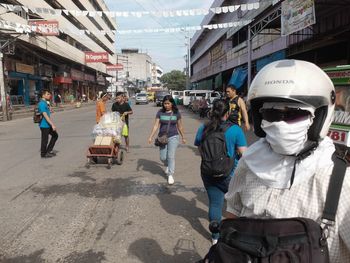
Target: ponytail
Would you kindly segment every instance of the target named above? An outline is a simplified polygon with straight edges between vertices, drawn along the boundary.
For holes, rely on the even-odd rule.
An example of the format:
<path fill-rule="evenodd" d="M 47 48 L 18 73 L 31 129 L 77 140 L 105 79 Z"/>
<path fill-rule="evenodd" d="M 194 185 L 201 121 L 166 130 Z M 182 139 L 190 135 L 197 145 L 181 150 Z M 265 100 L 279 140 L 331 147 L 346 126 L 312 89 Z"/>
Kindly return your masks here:
<path fill-rule="evenodd" d="M 203 133 L 203 138 L 205 138 L 207 134 L 211 133 L 212 132 L 218 131 L 222 123 L 222 119 L 229 110 L 229 105 L 227 101 L 220 99 L 218 99 L 213 102 L 213 106 L 211 111 L 210 114 L 210 118 L 209 122 L 205 125 Z"/>

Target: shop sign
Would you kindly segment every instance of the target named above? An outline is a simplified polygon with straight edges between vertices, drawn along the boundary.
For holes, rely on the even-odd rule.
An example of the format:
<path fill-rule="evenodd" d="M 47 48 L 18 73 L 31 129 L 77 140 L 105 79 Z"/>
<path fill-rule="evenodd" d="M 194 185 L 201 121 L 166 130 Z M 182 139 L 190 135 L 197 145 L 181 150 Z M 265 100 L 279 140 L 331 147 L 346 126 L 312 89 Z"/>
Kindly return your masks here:
<path fill-rule="evenodd" d="M 282 2 L 281 9 L 281 35 L 286 36 L 295 32 L 299 31 L 316 23 L 315 9 L 315 5 L 314 0 L 286 0 Z"/>
<path fill-rule="evenodd" d="M 34 75 L 34 67 L 30 65 L 20 63 L 16 63 L 16 71 L 18 72 L 30 74 Z"/>
<path fill-rule="evenodd" d="M 54 84 L 72 84 L 72 80 L 71 78 L 59 76 L 60 77 L 55 77 L 53 80 Z"/>
<path fill-rule="evenodd" d="M 85 62 L 88 63 L 105 62 L 109 62 L 109 56 L 108 52 L 85 52 Z"/>
<path fill-rule="evenodd" d="M 110 71 L 119 71 L 123 70 L 123 64 L 118 63 L 114 65 L 107 65 L 106 68 L 107 72 Z"/>
<path fill-rule="evenodd" d="M 88 74 L 84 74 L 84 80 L 86 81 L 95 82 L 95 76 L 93 75 Z"/>
<path fill-rule="evenodd" d="M 72 80 L 83 81 L 84 79 L 84 73 L 80 71 L 73 69 L 71 69 L 71 76 Z"/>
<path fill-rule="evenodd" d="M 57 36 L 60 34 L 59 29 L 59 25 L 58 21 L 52 20 L 39 20 L 37 21 L 29 21 L 29 25 L 32 26 L 32 30 L 36 32 L 37 33 L 39 33 L 44 36 Z"/>

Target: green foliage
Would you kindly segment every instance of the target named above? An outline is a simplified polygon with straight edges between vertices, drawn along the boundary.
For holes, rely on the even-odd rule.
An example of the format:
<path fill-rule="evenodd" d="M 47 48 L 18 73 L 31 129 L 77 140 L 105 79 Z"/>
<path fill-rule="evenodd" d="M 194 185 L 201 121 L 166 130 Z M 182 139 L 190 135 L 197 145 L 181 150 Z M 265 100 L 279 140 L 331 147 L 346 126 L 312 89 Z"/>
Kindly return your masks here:
<path fill-rule="evenodd" d="M 186 76 L 182 71 L 178 70 L 172 70 L 171 72 L 167 73 L 164 74 L 160 79 L 163 84 L 169 88 L 167 89 L 176 90 L 185 90 L 186 88 Z"/>

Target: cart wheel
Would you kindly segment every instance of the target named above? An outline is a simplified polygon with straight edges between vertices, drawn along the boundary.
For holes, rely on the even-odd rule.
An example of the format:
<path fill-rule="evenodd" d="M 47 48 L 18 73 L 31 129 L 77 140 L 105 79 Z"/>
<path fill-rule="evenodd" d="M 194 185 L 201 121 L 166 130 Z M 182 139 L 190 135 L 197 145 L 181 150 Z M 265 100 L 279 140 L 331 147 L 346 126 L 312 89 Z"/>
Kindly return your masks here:
<path fill-rule="evenodd" d="M 90 158 L 87 158 L 87 162 L 85 166 L 88 170 L 90 167 Z"/>
<path fill-rule="evenodd" d="M 113 160 L 112 158 L 108 158 L 108 162 L 107 169 L 111 169 L 112 164 Z"/>
<path fill-rule="evenodd" d="M 120 165 L 123 163 L 124 159 L 125 150 L 124 149 L 120 149 L 117 156 L 116 161 L 117 164 Z"/>

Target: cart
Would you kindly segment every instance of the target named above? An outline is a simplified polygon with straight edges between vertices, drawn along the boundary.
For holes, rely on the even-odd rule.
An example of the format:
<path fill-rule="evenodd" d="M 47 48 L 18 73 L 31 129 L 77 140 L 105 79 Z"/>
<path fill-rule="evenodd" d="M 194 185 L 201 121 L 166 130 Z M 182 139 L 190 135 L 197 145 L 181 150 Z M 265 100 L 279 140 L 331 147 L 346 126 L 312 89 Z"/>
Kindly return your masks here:
<path fill-rule="evenodd" d="M 125 157 L 126 152 L 124 148 L 123 149 L 119 143 L 114 143 L 114 145 L 92 145 L 88 148 L 86 158 L 87 156 L 87 160 L 86 167 L 89 168 L 91 164 L 97 164 L 98 162 L 98 158 L 102 157 L 107 158 L 107 167 L 109 170 L 114 162 L 119 165 L 121 165 L 122 164 Z"/>

